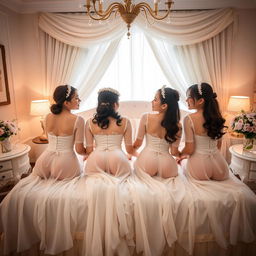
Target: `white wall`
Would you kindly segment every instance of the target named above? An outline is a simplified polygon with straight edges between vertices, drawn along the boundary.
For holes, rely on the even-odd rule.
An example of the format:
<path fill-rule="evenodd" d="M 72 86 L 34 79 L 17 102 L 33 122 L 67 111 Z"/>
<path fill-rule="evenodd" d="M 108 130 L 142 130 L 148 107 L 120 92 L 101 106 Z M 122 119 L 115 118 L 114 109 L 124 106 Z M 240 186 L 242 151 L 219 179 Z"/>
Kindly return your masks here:
<path fill-rule="evenodd" d="M 230 95 L 243 95 L 252 97 L 254 88 L 256 85 L 256 9 L 237 9 L 238 15 L 238 25 L 236 34 L 234 40 L 231 73 L 231 82 Z"/>
<path fill-rule="evenodd" d="M 39 135 L 41 131 L 39 120 L 38 118 L 34 118 L 29 115 L 29 111 L 30 101 L 36 99 L 44 98 L 43 91 L 44 83 L 40 55 L 37 25 L 38 21 L 38 14 L 18 14 L 0 5 L 0 43 L 5 45 L 6 49 L 7 65 L 8 74 L 11 97 L 11 104 L 6 106 L 0 106 L 0 119 L 10 119 L 17 118 L 21 129 L 19 135 L 16 139 L 23 141 L 29 138 Z M 254 86 L 256 85 L 256 9 L 238 9 L 239 21 L 233 49 L 233 58 L 231 70 L 231 81 L 232 86 L 230 91 L 230 95 L 247 95 L 252 96 Z"/>
<path fill-rule="evenodd" d="M 32 136 L 40 134 L 41 130 L 39 120 L 38 118 L 34 118 L 29 115 L 30 100 L 41 98 L 40 91 L 42 91 L 43 85 L 43 81 L 41 71 L 41 66 L 37 34 L 37 27 L 38 19 L 37 15 L 23 15 L 12 11 L 0 5 L 0 43 L 5 46 L 8 78 L 11 100 L 11 104 L 0 107 L 0 119 L 8 120 L 17 119 L 20 130 L 19 135 L 12 138 L 14 140 L 22 141 Z"/>

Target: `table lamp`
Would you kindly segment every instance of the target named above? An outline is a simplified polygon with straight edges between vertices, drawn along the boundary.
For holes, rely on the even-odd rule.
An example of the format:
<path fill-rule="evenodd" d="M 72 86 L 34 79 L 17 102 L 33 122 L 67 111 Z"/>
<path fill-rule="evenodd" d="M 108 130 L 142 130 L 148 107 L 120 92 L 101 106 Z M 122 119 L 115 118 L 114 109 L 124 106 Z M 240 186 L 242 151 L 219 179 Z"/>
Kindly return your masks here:
<path fill-rule="evenodd" d="M 35 100 L 31 102 L 30 111 L 30 115 L 35 116 L 40 116 L 40 121 L 43 132 L 40 136 L 35 137 L 32 141 L 35 143 L 40 144 L 44 144 L 48 143 L 48 139 L 47 138 L 45 129 L 44 120 L 45 116 L 49 113 L 49 100 Z"/>
<path fill-rule="evenodd" d="M 230 97 L 228 105 L 228 111 L 233 112 L 238 112 L 242 111 L 242 110 L 246 112 L 250 110 L 250 101 L 249 97 L 245 96 L 230 96 Z"/>

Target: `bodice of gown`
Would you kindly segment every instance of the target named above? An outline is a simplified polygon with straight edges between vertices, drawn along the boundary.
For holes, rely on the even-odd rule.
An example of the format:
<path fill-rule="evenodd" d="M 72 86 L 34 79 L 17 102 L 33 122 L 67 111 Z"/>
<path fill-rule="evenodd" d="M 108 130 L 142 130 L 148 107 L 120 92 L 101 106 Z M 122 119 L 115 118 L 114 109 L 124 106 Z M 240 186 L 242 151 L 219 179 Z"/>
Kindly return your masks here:
<path fill-rule="evenodd" d="M 47 149 L 48 151 L 61 152 L 73 152 L 74 144 L 74 135 L 66 136 L 57 136 L 52 134 L 48 134 L 48 139 L 49 143 Z"/>
<path fill-rule="evenodd" d="M 208 136 L 195 135 L 195 141 L 196 145 L 195 152 L 202 154 L 212 154 L 218 152 L 217 144 L 217 140 L 214 140 L 212 139 Z"/>
<path fill-rule="evenodd" d="M 102 135 L 96 134 L 98 135 L 94 135 L 94 137 L 96 144 L 96 150 L 106 151 L 110 150 L 109 151 L 117 149 L 121 149 L 121 145 L 123 137 L 123 134 L 106 135 Z"/>
<path fill-rule="evenodd" d="M 146 148 L 152 151 L 160 153 L 169 153 L 169 148 L 170 144 L 164 139 L 158 138 L 160 137 L 153 136 L 149 134 L 146 134 Z"/>

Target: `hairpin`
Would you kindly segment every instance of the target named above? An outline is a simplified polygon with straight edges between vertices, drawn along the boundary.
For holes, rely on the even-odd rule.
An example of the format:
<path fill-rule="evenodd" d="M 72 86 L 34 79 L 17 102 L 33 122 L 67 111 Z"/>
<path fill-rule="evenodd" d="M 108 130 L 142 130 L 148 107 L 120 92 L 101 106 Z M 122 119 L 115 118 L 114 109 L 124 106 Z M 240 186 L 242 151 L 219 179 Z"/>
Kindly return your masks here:
<path fill-rule="evenodd" d="M 120 93 L 116 90 L 112 88 L 108 88 L 110 87 L 106 88 L 103 88 L 98 91 L 98 95 L 99 94 L 102 92 L 107 92 L 105 91 L 111 92 L 117 95 L 118 96 L 120 96 Z"/>
<path fill-rule="evenodd" d="M 201 97 L 202 95 L 202 83 L 201 83 L 197 85 L 198 92 Z"/>
<path fill-rule="evenodd" d="M 66 99 L 70 96 L 71 92 L 71 86 L 70 85 L 66 85 L 67 87 L 66 95 Z"/>
<path fill-rule="evenodd" d="M 161 89 L 160 88 L 161 92 L 162 98 L 165 99 L 165 89 L 166 85 L 163 85 Z"/>
<path fill-rule="evenodd" d="M 111 104 L 108 102 L 101 102 L 100 105 L 103 105 L 106 106 Z"/>

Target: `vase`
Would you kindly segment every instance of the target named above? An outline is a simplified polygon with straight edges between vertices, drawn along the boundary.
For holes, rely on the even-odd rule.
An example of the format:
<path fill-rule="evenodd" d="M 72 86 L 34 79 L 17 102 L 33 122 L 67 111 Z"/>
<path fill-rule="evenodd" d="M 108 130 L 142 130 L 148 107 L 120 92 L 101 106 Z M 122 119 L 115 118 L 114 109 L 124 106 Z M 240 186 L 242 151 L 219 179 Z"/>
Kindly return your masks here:
<path fill-rule="evenodd" d="M 12 150 L 12 146 L 9 138 L 7 138 L 2 141 L 0 141 L 1 148 L 1 152 L 4 153 L 10 152 Z"/>
<path fill-rule="evenodd" d="M 254 139 L 252 138 L 245 138 L 243 144 L 243 148 L 244 150 L 248 150 L 249 151 L 253 149 Z"/>

